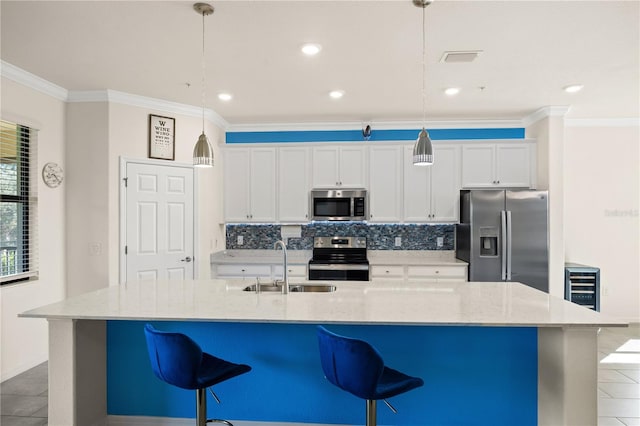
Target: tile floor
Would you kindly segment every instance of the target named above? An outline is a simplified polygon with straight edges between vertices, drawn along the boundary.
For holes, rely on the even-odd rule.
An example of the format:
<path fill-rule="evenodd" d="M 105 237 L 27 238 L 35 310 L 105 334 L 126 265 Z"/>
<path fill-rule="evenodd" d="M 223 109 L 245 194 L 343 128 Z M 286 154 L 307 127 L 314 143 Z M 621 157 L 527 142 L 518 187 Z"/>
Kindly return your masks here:
<path fill-rule="evenodd" d="M 628 328 L 603 328 L 599 334 L 598 345 L 600 363 L 598 385 L 599 401 L 598 405 L 599 413 L 598 426 L 640 426 L 640 324 L 635 324 Z M 0 426 L 40 426 L 47 425 L 48 403 L 47 362 L 0 384 Z"/>

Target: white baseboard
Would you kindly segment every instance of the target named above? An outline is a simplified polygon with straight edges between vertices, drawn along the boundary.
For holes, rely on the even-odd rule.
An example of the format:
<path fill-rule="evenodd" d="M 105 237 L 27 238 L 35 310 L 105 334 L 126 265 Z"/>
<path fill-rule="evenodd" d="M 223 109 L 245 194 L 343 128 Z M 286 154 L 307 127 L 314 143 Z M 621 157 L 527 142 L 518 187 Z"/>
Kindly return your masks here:
<path fill-rule="evenodd" d="M 194 418 L 164 418 L 156 417 L 134 416 L 119 416 L 109 415 L 107 421 L 107 426 L 193 426 L 194 422 Z M 348 426 L 346 425 L 335 425 L 313 423 L 269 422 L 241 421 L 239 420 L 229 420 L 236 426 Z"/>

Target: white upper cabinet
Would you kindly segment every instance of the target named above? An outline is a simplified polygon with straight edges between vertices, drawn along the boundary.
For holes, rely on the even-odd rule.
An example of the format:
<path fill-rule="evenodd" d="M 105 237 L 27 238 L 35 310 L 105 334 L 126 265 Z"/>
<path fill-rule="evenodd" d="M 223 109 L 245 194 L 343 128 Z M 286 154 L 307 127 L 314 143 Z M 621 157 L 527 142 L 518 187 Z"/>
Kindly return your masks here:
<path fill-rule="evenodd" d="M 434 145 L 434 164 L 430 166 L 416 166 L 412 165 L 413 146 L 404 146 L 404 213 L 403 218 L 405 222 L 455 222 L 459 221 L 458 204 L 460 184 L 459 179 L 459 165 L 460 147 L 455 145 Z"/>
<path fill-rule="evenodd" d="M 278 149 L 279 159 L 278 192 L 279 197 L 278 208 L 278 217 L 280 222 L 304 222 L 308 221 L 308 208 L 309 204 L 311 151 L 310 148 L 300 147 L 283 147 Z"/>
<path fill-rule="evenodd" d="M 225 215 L 225 222 L 272 222 L 276 220 L 276 148 L 229 148 L 225 151 L 224 178 Z"/>
<path fill-rule="evenodd" d="M 535 143 L 519 141 L 504 143 L 471 143 L 463 145 L 462 152 L 462 188 L 498 188 L 519 187 L 528 188 L 533 186 L 534 178 L 532 173 L 535 167 Z"/>
<path fill-rule="evenodd" d="M 402 172 L 403 146 L 372 146 L 369 151 L 370 165 L 369 204 L 370 222 L 397 222 L 401 221 L 402 201 Z"/>
<path fill-rule="evenodd" d="M 312 155 L 312 188 L 331 188 L 335 187 L 354 188 L 364 188 L 366 185 L 366 147 L 362 146 L 318 146 L 313 148 Z"/>
<path fill-rule="evenodd" d="M 523 187 L 527 188 L 532 186 L 532 168 L 531 159 L 535 157 L 535 153 L 531 153 L 533 144 L 518 145 L 510 144 L 498 144 L 496 147 L 496 178 L 499 185 L 507 187 Z"/>

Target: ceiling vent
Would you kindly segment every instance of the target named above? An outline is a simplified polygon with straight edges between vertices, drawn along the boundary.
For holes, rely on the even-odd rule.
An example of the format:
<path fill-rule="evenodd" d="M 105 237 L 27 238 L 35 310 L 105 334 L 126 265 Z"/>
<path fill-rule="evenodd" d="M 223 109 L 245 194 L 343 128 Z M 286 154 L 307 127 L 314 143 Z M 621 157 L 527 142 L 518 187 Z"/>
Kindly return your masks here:
<path fill-rule="evenodd" d="M 446 51 L 441 58 L 440 62 L 447 63 L 467 63 L 472 62 L 483 52 L 479 50 L 474 51 Z"/>

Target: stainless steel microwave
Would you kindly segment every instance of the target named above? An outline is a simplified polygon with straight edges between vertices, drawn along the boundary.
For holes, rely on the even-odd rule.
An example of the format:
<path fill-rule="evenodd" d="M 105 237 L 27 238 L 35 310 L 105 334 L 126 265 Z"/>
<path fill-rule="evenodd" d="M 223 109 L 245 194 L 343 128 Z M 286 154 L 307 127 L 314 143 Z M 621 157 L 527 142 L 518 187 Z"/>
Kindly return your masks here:
<path fill-rule="evenodd" d="M 358 221 L 367 220 L 368 214 L 368 202 L 367 191 L 364 189 L 313 189 L 310 193 L 310 211 L 312 220 L 347 221 Z"/>

